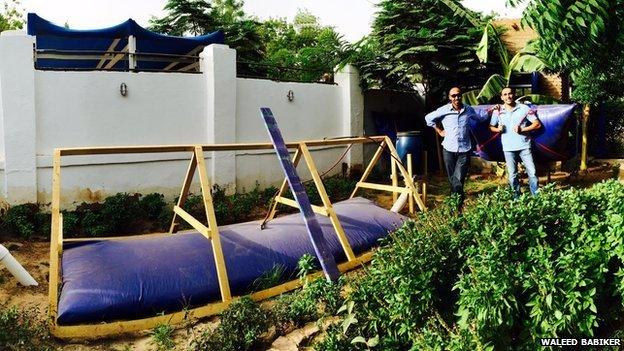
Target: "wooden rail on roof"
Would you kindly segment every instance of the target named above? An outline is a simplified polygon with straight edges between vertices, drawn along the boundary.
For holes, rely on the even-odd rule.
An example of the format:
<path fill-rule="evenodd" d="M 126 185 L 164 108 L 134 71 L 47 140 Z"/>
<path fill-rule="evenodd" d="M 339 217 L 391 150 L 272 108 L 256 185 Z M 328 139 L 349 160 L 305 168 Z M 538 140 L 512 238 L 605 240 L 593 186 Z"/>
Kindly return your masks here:
<path fill-rule="evenodd" d="M 53 162 L 52 216 L 51 232 L 49 295 L 49 324 L 53 335 L 62 338 L 93 338 L 152 328 L 160 323 L 178 324 L 190 318 L 198 318 L 220 313 L 235 297 L 231 296 L 226 266 L 221 247 L 219 232 L 211 196 L 211 184 L 209 180 L 203 152 L 244 150 L 273 149 L 273 143 L 247 143 L 243 144 L 203 144 L 181 145 L 131 146 L 74 148 L 55 148 Z M 189 310 L 143 319 L 83 325 L 57 325 L 57 318 L 60 266 L 63 243 L 71 240 L 63 239 L 62 218 L 60 210 L 61 186 L 61 156 L 116 154 L 151 153 L 170 153 L 172 152 L 191 152 L 190 164 L 183 182 L 178 204 L 174 207 L 174 217 L 168 233 L 174 233 L 178 230 L 176 220 L 179 216 L 211 241 L 222 300 Z M 357 143 L 377 143 L 379 147 L 351 196 L 352 198 L 360 188 L 372 188 L 377 190 L 408 193 L 421 210 L 425 210 L 425 205 L 408 171 L 399 161 L 398 155 L 390 139 L 384 136 L 374 136 L 302 141 L 286 143 L 287 148 L 296 149 L 293 162 L 295 166 L 303 157 L 311 173 L 322 203 L 313 207 L 316 213 L 329 217 L 348 261 L 338 265 L 339 270 L 343 272 L 362 265 L 371 259 L 372 253 L 368 252 L 356 257 L 327 195 L 309 148 L 334 145 L 347 145 Z M 386 148 L 392 157 L 404 179 L 405 187 L 398 187 L 398 180 L 393 182 L 393 186 L 365 182 L 382 153 Z M 191 182 L 196 171 L 199 170 L 201 187 L 208 225 L 202 223 L 181 208 L 188 197 Z M 296 288 L 301 285 L 301 280 L 297 279 L 250 295 L 255 300 L 262 300 Z M 269 220 L 275 217 L 277 202 L 290 206 L 297 207 L 296 203 L 282 196 L 287 186 L 285 179 L 276 197 L 276 201 L 270 210 Z M 113 238 L 97 238 L 103 240 Z"/>

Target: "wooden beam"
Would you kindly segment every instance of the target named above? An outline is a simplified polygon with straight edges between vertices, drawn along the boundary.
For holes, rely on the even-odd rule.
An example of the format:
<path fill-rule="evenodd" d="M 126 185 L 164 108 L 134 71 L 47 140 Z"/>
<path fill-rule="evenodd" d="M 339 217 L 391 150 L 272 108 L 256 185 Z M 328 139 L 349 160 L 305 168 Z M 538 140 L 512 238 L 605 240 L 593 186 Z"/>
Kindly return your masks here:
<path fill-rule="evenodd" d="M 284 179 L 275 198 L 271 208 L 267 217 L 267 221 L 272 220 L 275 216 L 277 209 L 278 202 L 277 198 L 282 198 L 283 192 L 287 189 L 288 185 L 287 178 Z M 296 168 L 301 156 L 300 150 L 298 147 L 293 157 L 292 161 L 295 168 Z M 297 209 L 299 207 L 297 203 Z M 314 211 L 314 205 L 313 208 Z"/>
<path fill-rule="evenodd" d="M 122 59 L 124 58 L 125 54 L 118 54 L 114 56 L 110 61 L 104 68 L 105 69 L 109 69 L 113 67 L 114 65 Z M 126 52 L 128 51 L 128 45 L 126 45 L 121 51 L 125 53 Z"/>
<path fill-rule="evenodd" d="M 181 72 L 185 72 L 193 69 L 197 69 L 198 71 L 199 66 L 199 62 L 195 62 L 190 64 L 189 64 L 177 70 L 177 71 Z"/>
<path fill-rule="evenodd" d="M 102 57 L 98 63 L 96 67 L 97 69 L 101 69 L 103 65 L 108 59 L 108 57 L 113 56 L 107 52 L 113 51 L 120 41 L 120 38 L 115 38 L 107 50 L 106 49 L 107 53 L 104 53 Z"/>
<path fill-rule="evenodd" d="M 187 53 L 186 56 L 189 56 L 197 54 L 200 51 L 204 49 L 202 48 L 206 47 L 201 45 L 196 47 Z M 162 70 L 169 70 L 171 69 L 180 63 L 180 61 L 174 61 L 176 62 L 172 62 L 167 66 Z"/>
<path fill-rule="evenodd" d="M 397 170 L 396 163 L 397 165 L 397 160 L 392 157 L 390 158 L 391 162 L 391 176 L 392 186 L 397 187 L 398 187 L 398 181 Z M 393 203 L 397 201 L 397 193 L 393 191 L 392 193 Z"/>
<path fill-rule="evenodd" d="M 276 203 L 280 203 L 289 206 L 299 209 L 300 209 L 299 206 L 296 201 L 288 198 L 282 197 L 276 197 L 275 200 Z M 315 213 L 320 214 L 325 216 L 329 216 L 327 210 L 323 207 L 315 205 L 311 205 L 312 208 Z"/>
<path fill-rule="evenodd" d="M 426 209 L 425 205 L 420 197 L 418 189 L 415 186 L 413 180 L 409 175 L 406 169 L 401 163 L 397 163 L 399 170 L 404 178 L 405 180 L 406 186 L 410 189 L 412 196 L 416 202 L 418 206 L 421 211 L 425 211 Z M 392 156 L 399 159 L 398 154 L 394 146 L 387 135 L 386 138 L 386 144 Z"/>
<path fill-rule="evenodd" d="M 407 169 L 409 176 L 410 179 L 413 179 L 413 168 L 412 155 L 413 154 L 409 153 L 405 156 L 407 156 Z M 408 198 L 408 209 L 410 214 L 414 214 L 414 201 L 412 196 L 411 196 L 409 197 Z"/>
<path fill-rule="evenodd" d="M 187 171 L 180 194 L 177 204 L 177 208 L 178 207 L 182 208 L 188 196 L 190 187 L 196 170 L 197 162 L 196 156 L 194 152 L 193 153 Z M 174 213 L 170 227 L 169 232 L 171 234 L 177 232 L 177 227 L 176 220 L 177 214 L 174 210 Z"/>
<path fill-rule="evenodd" d="M 194 151 L 196 145 L 150 145 L 146 146 L 125 146 L 103 147 L 73 148 L 60 148 L 61 156 L 82 155 L 109 154 L 153 153 L 179 152 Z M 240 143 L 238 144 L 209 144 L 201 145 L 204 151 L 222 151 L 274 149 L 272 143 Z M 315 146 L 325 146 L 342 145 L 352 143 L 369 143 L 384 137 L 373 137 L 361 138 L 346 138 L 327 140 L 320 140 L 304 141 L 308 147 Z M 285 145 L 290 149 L 298 148 L 299 142 L 290 142 Z"/>
<path fill-rule="evenodd" d="M 202 224 L 199 220 L 196 219 L 190 214 L 178 206 L 174 206 L 174 212 L 188 223 L 201 234 L 208 239 L 211 239 L 211 229 Z"/>
<path fill-rule="evenodd" d="M 328 196 L 321 178 L 310 152 L 305 143 L 301 143 L 299 148 L 309 169 L 318 193 L 320 196 L 325 210 L 329 217 L 335 232 L 348 260 L 351 261 L 355 259 L 354 253 L 342 226 L 335 212 Z"/>
<path fill-rule="evenodd" d="M 380 158 L 381 155 L 383 151 L 385 142 L 386 142 L 385 139 L 382 139 L 380 144 L 373 157 L 369 163 L 362 176 L 359 182 L 358 183 L 364 182 L 368 177 L 372 171 L 373 168 Z M 350 198 L 353 198 L 357 192 L 359 188 L 359 187 L 356 183 L 356 186 L 352 193 L 351 192 Z"/>
<path fill-rule="evenodd" d="M 231 300 L 231 295 L 226 266 L 220 241 L 220 237 L 212 200 L 212 196 L 211 192 L 212 188 L 208 178 L 206 165 L 201 144 L 200 145 L 195 146 L 195 156 L 197 160 L 202 194 L 205 208 L 206 216 L 211 233 L 211 240 L 213 252 L 222 299 L 225 302 Z"/>
<path fill-rule="evenodd" d="M 365 182 L 357 182 L 357 187 L 370 189 L 384 191 L 402 193 L 411 191 L 408 189 L 409 188 L 396 186 L 373 183 Z"/>

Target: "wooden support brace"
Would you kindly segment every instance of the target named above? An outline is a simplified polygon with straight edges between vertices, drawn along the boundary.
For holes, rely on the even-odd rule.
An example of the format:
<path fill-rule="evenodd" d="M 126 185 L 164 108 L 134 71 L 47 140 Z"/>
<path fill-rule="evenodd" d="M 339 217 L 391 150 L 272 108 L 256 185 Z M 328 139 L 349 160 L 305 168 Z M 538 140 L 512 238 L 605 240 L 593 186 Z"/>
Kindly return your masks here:
<path fill-rule="evenodd" d="M 296 201 L 293 200 L 288 198 L 282 197 L 276 197 L 275 200 L 276 203 L 280 203 L 289 206 L 299 209 L 301 209 L 300 208 Z M 312 208 L 315 213 L 320 214 L 325 216 L 329 216 L 327 210 L 323 207 L 315 205 L 311 205 Z"/>
<path fill-rule="evenodd" d="M 284 191 L 285 191 L 288 186 L 287 178 L 284 178 L 284 179 L 281 185 L 270 210 L 269 215 L 267 218 L 267 221 L 272 220 L 275 216 L 277 209 L 277 207 L 278 203 L 277 198 L 283 198 L 282 196 Z M 297 148 L 293 157 L 292 161 L 295 168 L 296 168 L 299 161 L 301 157 L 301 153 L 299 148 Z M 298 206 L 297 204 L 297 208 L 299 208 Z M 313 208 L 314 210 L 314 205 Z"/>
<path fill-rule="evenodd" d="M 210 229 L 201 223 L 200 221 L 196 219 L 190 214 L 178 206 L 174 206 L 174 213 L 178 215 L 188 223 L 201 234 L 208 239 L 211 239 Z"/>
<path fill-rule="evenodd" d="M 426 210 L 425 206 L 419 194 L 418 190 L 415 186 L 413 180 L 409 175 L 407 171 L 403 165 L 399 163 L 397 163 L 399 170 L 405 179 L 407 188 L 408 186 L 412 193 L 413 197 L 417 204 L 420 210 L 422 211 Z M 392 156 L 396 157 L 398 160 L 398 154 L 392 143 L 386 135 L 386 143 Z"/>
<path fill-rule="evenodd" d="M 328 215 L 342 247 L 348 260 L 351 261 L 355 259 L 355 256 L 352 249 L 345 232 L 340 223 L 328 196 L 317 168 L 311 155 L 305 143 L 301 143 L 299 148 L 309 169 L 318 192 L 323 203 L 324 208 Z"/>
<path fill-rule="evenodd" d="M 413 180 L 413 163 L 412 156 L 409 152 L 407 155 L 407 163 L 409 178 Z M 414 213 L 414 198 L 415 197 L 411 196 L 408 199 L 408 205 L 409 213 L 412 214 Z M 407 187 L 407 182 L 406 185 Z M 419 194 L 414 194 L 417 195 Z"/>
<path fill-rule="evenodd" d="M 201 189 L 205 208 L 206 216 L 208 220 L 208 226 L 211 232 L 211 240 L 213 252 L 222 299 L 224 302 L 231 300 L 231 295 L 225 262 L 220 241 L 220 237 L 212 200 L 211 187 L 208 177 L 202 146 L 199 145 L 195 147 L 195 156 L 197 160 L 197 165 L 199 172 Z"/>
<path fill-rule="evenodd" d="M 373 168 L 380 158 L 381 155 L 383 151 L 386 140 L 382 139 L 373 157 L 367 166 L 358 184 L 361 183 L 365 182 L 365 181 L 368 177 L 372 171 Z M 360 187 L 356 184 L 355 188 L 351 194 L 349 198 L 353 198 L 356 194 Z"/>
<path fill-rule="evenodd" d="M 182 208 L 189 195 L 189 190 L 196 170 L 197 164 L 197 159 L 195 153 L 193 153 L 190 162 L 183 184 L 178 200 L 177 207 Z M 178 214 L 174 211 L 174 213 L 169 231 L 169 235 L 177 232 L 178 228 L 178 224 L 176 223 L 176 219 Z"/>
<path fill-rule="evenodd" d="M 391 158 L 391 176 L 392 186 L 397 187 L 398 187 L 397 165 L 397 160 L 392 157 Z M 397 192 L 393 191 L 392 193 L 393 203 L 396 202 L 398 196 Z"/>

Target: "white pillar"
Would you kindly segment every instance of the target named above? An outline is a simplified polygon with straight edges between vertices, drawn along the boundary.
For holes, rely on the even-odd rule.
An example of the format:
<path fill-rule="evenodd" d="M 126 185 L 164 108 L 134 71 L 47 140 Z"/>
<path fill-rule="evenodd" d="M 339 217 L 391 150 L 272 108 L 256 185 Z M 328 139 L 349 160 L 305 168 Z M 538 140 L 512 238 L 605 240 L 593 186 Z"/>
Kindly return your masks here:
<path fill-rule="evenodd" d="M 207 121 L 207 143 L 236 143 L 236 51 L 225 45 L 213 44 L 206 47 L 200 55 L 201 59 L 201 68 L 206 83 Z M 224 187 L 229 194 L 236 191 L 236 168 L 235 151 L 220 151 L 210 153 L 211 160 L 209 164 L 212 183 Z"/>
<path fill-rule="evenodd" d="M 1 105 L 0 112 L 2 121 L 4 152 L 4 183 L 3 194 L 9 204 L 18 204 L 28 202 L 37 202 L 36 151 L 35 79 L 35 74 L 33 54 L 35 38 L 20 31 L 4 31 L 0 36 L 0 93 Z"/>
<path fill-rule="evenodd" d="M 342 132 L 343 136 L 362 136 L 364 133 L 363 125 L 364 115 L 364 100 L 362 91 L 359 85 L 359 73 L 357 69 L 351 65 L 347 65 L 335 73 L 335 82 L 339 87 L 340 95 L 342 126 Z M 361 166 L 363 162 L 363 144 L 354 144 L 346 158 L 350 166 Z"/>

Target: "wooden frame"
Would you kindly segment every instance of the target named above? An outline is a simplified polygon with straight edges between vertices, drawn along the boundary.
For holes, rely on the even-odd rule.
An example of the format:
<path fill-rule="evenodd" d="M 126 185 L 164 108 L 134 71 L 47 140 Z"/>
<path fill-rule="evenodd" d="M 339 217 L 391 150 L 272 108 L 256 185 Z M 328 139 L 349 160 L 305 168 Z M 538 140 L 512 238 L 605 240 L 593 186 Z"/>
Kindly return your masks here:
<path fill-rule="evenodd" d="M 90 339 L 152 328 L 161 323 L 177 324 L 192 319 L 213 315 L 222 312 L 236 297 L 231 296 L 224 257 L 220 242 L 220 236 L 212 201 L 211 188 L 204 157 L 204 151 L 223 151 L 265 149 L 273 149 L 272 143 L 254 143 L 248 144 L 180 145 L 79 148 L 55 149 L 53 163 L 50 260 L 48 324 L 53 335 L 60 338 L 83 338 Z M 181 218 L 211 241 L 221 296 L 221 300 L 188 310 L 148 318 L 93 324 L 71 325 L 57 325 L 60 268 L 63 243 L 76 240 L 63 238 L 62 217 L 60 210 L 61 186 L 61 156 L 84 155 L 143 153 L 168 153 L 170 152 L 191 152 L 190 161 L 177 204 L 174 208 L 174 217 L 168 234 L 174 234 L 177 230 L 176 219 Z M 327 140 L 313 140 L 286 144 L 288 148 L 297 150 L 292 161 L 296 165 L 302 157 L 307 164 L 324 205 L 314 207 L 316 212 L 329 217 L 348 259 L 337 266 L 341 273 L 362 265 L 371 260 L 372 256 L 371 251 L 355 256 L 330 201 L 308 147 L 376 142 L 380 146 L 351 197 L 360 188 L 373 185 L 364 182 L 379 158 L 384 145 L 396 156 L 396 151 L 387 137 L 361 137 Z M 196 171 L 199 171 L 199 177 L 208 225 L 202 223 L 182 209 L 189 193 L 190 186 Z M 251 298 L 257 301 L 272 297 L 299 287 L 302 283 L 298 278 L 277 286 L 251 294 Z M 410 193 L 415 196 L 417 191 L 405 168 L 401 164 L 397 164 L 401 172 L 405 176 L 406 188 L 376 184 L 376 189 Z M 286 189 L 286 180 L 282 184 L 276 202 L 292 206 L 297 205 L 280 196 Z M 270 219 L 276 215 L 276 203 L 270 210 Z M 321 277 L 323 272 L 316 272 L 312 277 Z M 420 197 L 415 197 L 416 203 L 421 205 Z M 100 240 L 116 239 L 112 237 Z"/>

